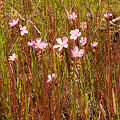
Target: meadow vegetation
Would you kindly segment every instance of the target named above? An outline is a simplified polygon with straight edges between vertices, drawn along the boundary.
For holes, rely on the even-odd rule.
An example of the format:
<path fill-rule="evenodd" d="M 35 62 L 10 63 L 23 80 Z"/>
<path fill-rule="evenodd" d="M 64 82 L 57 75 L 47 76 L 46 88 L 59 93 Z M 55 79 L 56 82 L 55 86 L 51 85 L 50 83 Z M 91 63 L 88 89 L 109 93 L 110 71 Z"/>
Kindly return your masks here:
<path fill-rule="evenodd" d="M 120 120 L 120 31 L 120 0 L 0 0 L 0 120 Z"/>

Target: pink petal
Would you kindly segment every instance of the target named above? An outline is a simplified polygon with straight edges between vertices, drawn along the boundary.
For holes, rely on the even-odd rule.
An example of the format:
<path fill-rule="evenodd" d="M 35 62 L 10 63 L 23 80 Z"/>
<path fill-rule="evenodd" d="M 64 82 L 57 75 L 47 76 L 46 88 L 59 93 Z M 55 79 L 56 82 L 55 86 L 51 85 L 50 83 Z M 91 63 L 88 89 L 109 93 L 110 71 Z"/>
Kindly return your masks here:
<path fill-rule="evenodd" d="M 15 21 L 15 19 L 12 19 L 13 24 Z"/>
<path fill-rule="evenodd" d="M 77 36 L 76 36 L 72 39 L 76 40 L 77 38 Z"/>
<path fill-rule="evenodd" d="M 24 30 L 24 33 L 28 33 L 28 31 L 26 30 Z"/>
<path fill-rule="evenodd" d="M 63 47 L 63 46 L 59 48 L 59 51 L 61 51 Z"/>
<path fill-rule="evenodd" d="M 39 48 L 43 49 L 44 48 L 49 44 L 44 41 L 40 43 L 40 47 Z"/>
<path fill-rule="evenodd" d="M 66 49 L 68 47 L 68 43 L 65 43 L 64 46 Z"/>
<path fill-rule="evenodd" d="M 104 13 L 104 17 L 107 17 L 106 13 L 105 15 Z"/>
<path fill-rule="evenodd" d="M 68 42 L 68 38 L 67 37 L 63 37 L 63 43 L 67 43 Z"/>
<path fill-rule="evenodd" d="M 9 56 L 8 60 L 15 61 L 16 57 L 16 54 L 14 53 L 13 52 L 12 56 Z"/>
<path fill-rule="evenodd" d="M 78 52 L 78 46 L 75 46 L 74 49 L 74 51 Z"/>
<path fill-rule="evenodd" d="M 75 33 L 73 29 L 72 31 L 71 29 L 70 34 L 74 34 Z"/>
<path fill-rule="evenodd" d="M 92 15 L 88 12 L 87 15 L 88 17 Z"/>
<path fill-rule="evenodd" d="M 56 40 L 60 45 L 62 42 L 61 38 L 57 38 Z"/>
<path fill-rule="evenodd" d="M 9 56 L 8 60 L 12 60 L 13 62 L 13 60 L 12 56 Z"/>
<path fill-rule="evenodd" d="M 37 44 L 40 44 L 41 43 L 41 39 L 36 39 Z"/>
<path fill-rule="evenodd" d="M 34 46 L 34 48 L 37 48 L 35 49 L 39 48 L 40 45 L 35 43 Z"/>
<path fill-rule="evenodd" d="M 81 36 L 81 32 L 80 31 L 77 35 L 77 36 Z"/>
<path fill-rule="evenodd" d="M 28 46 L 32 46 L 35 45 L 31 42 L 28 42 L 27 45 Z"/>
<path fill-rule="evenodd" d="M 37 43 L 40 43 L 41 42 L 41 38 L 36 38 Z"/>
<path fill-rule="evenodd" d="M 39 40 L 41 41 L 41 38 L 36 38 L 36 41 Z"/>
<path fill-rule="evenodd" d="M 54 44 L 53 49 L 60 47 L 60 45 L 55 45 Z"/>
<path fill-rule="evenodd" d="M 15 58 L 16 58 L 16 54 L 14 53 L 11 55 Z"/>
<path fill-rule="evenodd" d="M 72 52 L 70 53 L 75 54 L 75 51 L 73 50 L 70 51 Z"/>
<path fill-rule="evenodd" d="M 48 43 L 44 41 L 40 42 L 45 45 L 48 45 Z"/>
<path fill-rule="evenodd" d="M 34 44 L 33 45 L 37 42 L 33 41 L 32 41 L 30 42 Z"/>
<path fill-rule="evenodd" d="M 21 31 L 21 35 L 23 36 L 24 34 L 25 33 Z"/>
<path fill-rule="evenodd" d="M 55 74 L 53 72 L 52 77 L 53 79 L 55 75 Z"/>
<path fill-rule="evenodd" d="M 84 55 L 85 51 L 84 49 L 80 49 L 78 53 L 78 56 L 81 57 Z"/>
<path fill-rule="evenodd" d="M 17 18 L 17 21 L 19 21 L 19 18 Z"/>
<path fill-rule="evenodd" d="M 79 29 L 75 29 L 75 33 L 78 33 L 79 31 Z"/>
<path fill-rule="evenodd" d="M 20 24 L 19 26 L 20 30 L 22 30 L 22 26 Z"/>
<path fill-rule="evenodd" d="M 26 26 L 24 26 L 21 28 L 25 30 L 26 28 Z"/>
<path fill-rule="evenodd" d="M 73 54 L 73 57 L 75 58 L 79 57 L 75 54 Z"/>
<path fill-rule="evenodd" d="M 78 16 L 77 15 L 74 11 L 73 14 L 74 16 Z"/>
<path fill-rule="evenodd" d="M 48 79 L 51 80 L 52 79 L 51 75 L 48 75 Z"/>
<path fill-rule="evenodd" d="M 74 36 L 72 35 L 71 34 L 70 39 L 74 39 Z"/>
<path fill-rule="evenodd" d="M 75 18 L 76 15 L 74 11 L 72 14 Z"/>
<path fill-rule="evenodd" d="M 9 24 L 11 28 L 14 24 L 13 23 L 9 23 Z"/>
<path fill-rule="evenodd" d="M 18 20 L 13 19 L 12 22 L 13 23 L 9 23 L 10 27 L 13 27 L 18 24 L 19 18 L 16 19 Z"/>
<path fill-rule="evenodd" d="M 46 81 L 48 82 L 47 83 L 51 82 L 53 80 L 51 79 Z"/>
<path fill-rule="evenodd" d="M 110 13 L 107 14 L 110 16 L 112 16 L 112 14 Z"/>

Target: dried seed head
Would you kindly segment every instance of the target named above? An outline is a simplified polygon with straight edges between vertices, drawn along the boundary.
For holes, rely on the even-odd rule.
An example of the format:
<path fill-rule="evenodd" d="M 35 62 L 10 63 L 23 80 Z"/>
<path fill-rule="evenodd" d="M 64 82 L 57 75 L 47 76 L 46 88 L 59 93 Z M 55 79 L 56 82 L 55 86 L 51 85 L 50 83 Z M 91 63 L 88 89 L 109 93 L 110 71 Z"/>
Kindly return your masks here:
<path fill-rule="evenodd" d="M 80 70 L 80 67 L 78 67 L 78 70 Z"/>
<path fill-rule="evenodd" d="M 74 61 L 71 61 L 71 64 L 74 64 Z"/>
<path fill-rule="evenodd" d="M 74 73 L 72 71 L 70 74 L 71 78 L 72 77 Z"/>

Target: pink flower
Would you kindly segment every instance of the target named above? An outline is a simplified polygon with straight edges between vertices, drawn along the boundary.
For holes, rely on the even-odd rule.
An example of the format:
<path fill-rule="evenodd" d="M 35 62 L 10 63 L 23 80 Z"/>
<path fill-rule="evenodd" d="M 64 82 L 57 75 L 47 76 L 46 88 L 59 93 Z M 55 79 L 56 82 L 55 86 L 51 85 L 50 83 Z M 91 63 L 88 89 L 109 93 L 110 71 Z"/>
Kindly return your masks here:
<path fill-rule="evenodd" d="M 104 16 L 107 20 L 108 19 L 113 15 L 110 13 L 109 14 L 106 10 L 106 14 L 104 14 Z"/>
<path fill-rule="evenodd" d="M 8 59 L 8 60 L 13 61 L 15 61 L 16 57 L 16 54 L 14 52 L 11 57 L 10 55 Z"/>
<path fill-rule="evenodd" d="M 20 24 L 19 26 L 21 31 L 20 32 L 22 36 L 23 36 L 29 32 L 26 30 L 26 26 L 23 26 L 23 28 Z"/>
<path fill-rule="evenodd" d="M 70 35 L 71 33 L 70 39 L 72 39 L 76 40 L 81 34 L 81 32 L 79 32 L 79 29 L 74 29 L 76 30 L 71 30 Z"/>
<path fill-rule="evenodd" d="M 55 76 L 54 72 L 52 75 L 48 75 L 48 78 L 47 83 L 52 81 L 52 80 Z"/>
<path fill-rule="evenodd" d="M 92 16 L 91 15 L 88 11 L 87 16 L 88 17 Z"/>
<path fill-rule="evenodd" d="M 91 42 L 91 47 L 95 47 L 98 46 L 98 42 L 93 42 L 92 44 Z"/>
<path fill-rule="evenodd" d="M 68 47 L 68 43 L 67 42 L 68 42 L 68 38 L 67 37 L 63 37 L 63 39 L 61 40 L 61 38 L 58 38 L 56 39 L 57 43 L 59 43 L 59 45 L 55 45 L 53 46 L 53 50 L 54 48 L 59 48 L 59 51 L 61 51 L 63 47 L 66 48 Z M 63 41 L 62 41 L 63 40 Z"/>
<path fill-rule="evenodd" d="M 73 56 L 73 57 L 78 58 L 76 57 L 81 57 L 85 54 L 85 50 L 83 49 L 78 50 L 78 46 L 75 46 L 73 50 L 71 50 L 71 52 Z"/>
<path fill-rule="evenodd" d="M 75 19 L 77 16 L 74 11 L 72 14 L 68 14 L 68 19 L 71 20 L 75 20 Z"/>
<path fill-rule="evenodd" d="M 85 37 L 81 37 L 80 44 L 81 42 L 81 46 L 85 45 L 87 42 L 87 38 Z"/>
<path fill-rule="evenodd" d="M 82 22 L 80 26 L 82 29 L 88 28 L 87 27 L 87 22 Z"/>
<path fill-rule="evenodd" d="M 19 18 L 16 19 L 18 20 L 13 19 L 12 22 L 13 23 L 9 23 L 10 27 L 11 28 L 18 24 L 19 20 Z"/>
<path fill-rule="evenodd" d="M 43 41 L 41 43 L 41 38 L 36 38 L 36 42 L 33 44 L 35 45 L 34 48 L 37 49 L 43 49 L 49 44 L 47 42 Z"/>

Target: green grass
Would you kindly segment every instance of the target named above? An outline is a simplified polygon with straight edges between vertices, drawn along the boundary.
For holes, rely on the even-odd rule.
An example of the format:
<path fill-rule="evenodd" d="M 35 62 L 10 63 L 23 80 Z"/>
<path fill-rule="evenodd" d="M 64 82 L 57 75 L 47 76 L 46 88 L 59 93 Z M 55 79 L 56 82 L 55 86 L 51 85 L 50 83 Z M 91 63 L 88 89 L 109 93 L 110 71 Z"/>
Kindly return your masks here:
<path fill-rule="evenodd" d="M 113 14 L 112 20 L 120 15 L 120 4 L 119 0 L 105 0 L 107 1 L 99 0 L 10 0 L 8 1 L 3 1 L 0 7 L 0 57 L 0 120 L 15 120 L 19 119 L 30 120 L 97 120 L 120 120 L 120 101 L 119 97 L 120 87 L 120 63 L 119 52 L 120 46 L 119 28 L 115 27 L 111 28 L 109 21 L 105 20 L 104 14 L 106 13 L 106 7 L 109 12 Z M 72 39 L 70 41 L 70 31 L 74 29 L 79 29 L 82 34 L 81 36 L 87 37 L 87 44 L 83 46 L 80 45 L 80 36 L 74 44 Z M 27 26 L 28 33 L 23 38 L 20 34 L 18 25 L 12 28 L 12 34 L 10 31 L 9 23 L 15 18 L 19 18 L 19 24 Z M 48 44 L 44 51 L 35 49 L 35 48 L 27 46 L 27 42 L 34 41 L 38 36 L 42 41 L 46 41 Z M 53 50 L 53 46 L 57 44 L 56 39 L 59 38 L 63 38 L 64 36 L 68 37 L 68 48 L 59 52 L 58 49 Z M 71 50 L 77 45 L 81 49 L 85 49 L 85 53 L 83 57 L 79 58 L 72 58 Z M 67 13 L 73 11 L 78 15 L 75 21 L 68 20 Z M 17 56 L 15 62 L 9 61 L 8 59 L 15 52 Z M 48 84 L 48 75 L 54 73 L 55 73 L 55 78 Z M 85 21 L 87 22 L 87 29 L 84 30 L 80 28 L 80 24 Z M 92 48 L 89 44 L 94 41 L 98 41 L 98 47 Z M 88 17 L 86 16 L 89 11 L 92 16 Z M 101 93 L 105 94 L 103 98 L 101 98 Z M 116 25 L 120 25 L 119 19 L 116 24 Z"/>

